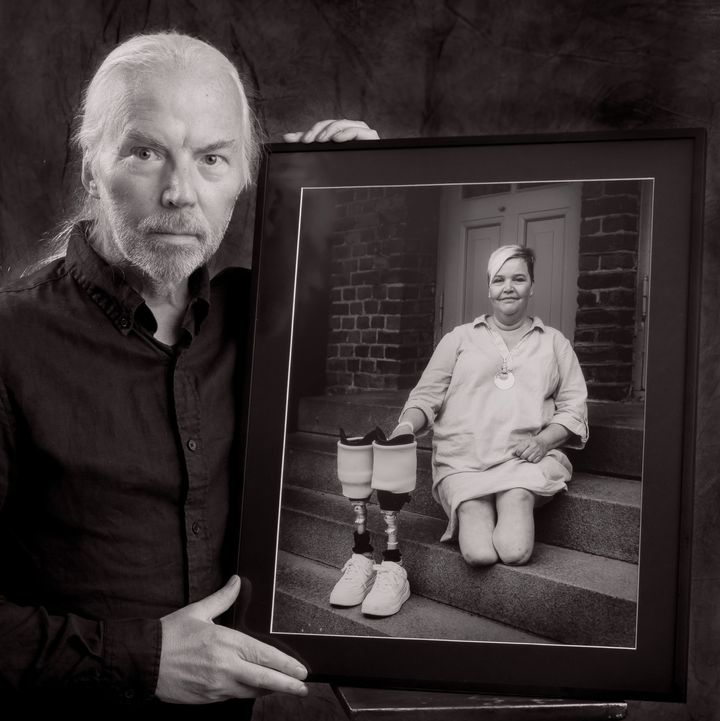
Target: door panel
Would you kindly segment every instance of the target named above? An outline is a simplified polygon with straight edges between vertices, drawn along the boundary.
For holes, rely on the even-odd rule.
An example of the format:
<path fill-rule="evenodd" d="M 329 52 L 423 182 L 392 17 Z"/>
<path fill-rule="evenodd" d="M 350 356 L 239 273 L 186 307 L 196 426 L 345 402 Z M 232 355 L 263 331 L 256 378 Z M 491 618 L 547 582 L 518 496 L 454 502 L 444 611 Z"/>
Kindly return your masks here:
<path fill-rule="evenodd" d="M 536 189 L 524 184 L 520 190 L 478 198 L 462 199 L 460 186 L 449 186 L 445 191 L 441 208 L 441 240 L 439 250 L 437 337 L 489 310 L 486 271 L 489 254 L 501 245 L 512 244 L 526 245 L 536 250 L 535 287 L 530 313 L 538 315 L 545 323 L 561 330 L 568 338 L 573 339 L 577 301 L 577 282 L 581 183 L 542 185 Z"/>

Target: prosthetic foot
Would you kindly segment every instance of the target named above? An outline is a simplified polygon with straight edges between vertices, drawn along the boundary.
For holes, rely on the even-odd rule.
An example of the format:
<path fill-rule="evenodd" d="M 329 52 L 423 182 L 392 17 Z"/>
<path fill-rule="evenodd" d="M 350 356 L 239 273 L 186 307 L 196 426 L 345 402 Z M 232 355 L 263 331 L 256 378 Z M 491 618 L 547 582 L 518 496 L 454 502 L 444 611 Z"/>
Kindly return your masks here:
<path fill-rule="evenodd" d="M 362 603 L 373 584 L 375 577 L 374 565 L 372 556 L 373 550 L 366 527 L 367 515 L 367 501 L 372 492 L 371 481 L 372 476 L 373 454 L 372 443 L 378 436 L 378 428 L 362 437 L 347 437 L 341 428 L 341 438 L 337 444 L 337 471 L 343 494 L 352 503 L 355 531 L 352 557 L 343 566 L 341 577 L 332 590 L 330 596 L 330 604 L 336 606 L 354 606 Z"/>

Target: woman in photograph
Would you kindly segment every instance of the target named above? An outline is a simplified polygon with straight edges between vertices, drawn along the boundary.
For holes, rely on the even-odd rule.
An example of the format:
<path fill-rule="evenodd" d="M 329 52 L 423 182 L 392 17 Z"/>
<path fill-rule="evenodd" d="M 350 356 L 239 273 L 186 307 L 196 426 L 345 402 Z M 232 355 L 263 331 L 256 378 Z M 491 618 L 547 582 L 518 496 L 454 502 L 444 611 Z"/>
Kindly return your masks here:
<path fill-rule="evenodd" d="M 442 540 L 457 538 L 464 559 L 471 565 L 488 565 L 498 562 L 517 565 L 529 562 L 534 544 L 534 508 L 548 501 L 557 492 L 565 489 L 573 468 L 559 447 L 583 448 L 588 436 L 585 380 L 570 342 L 559 331 L 544 325 L 540 318 L 528 316 L 528 303 L 533 293 L 535 256 L 531 249 L 512 244 L 498 248 L 488 260 L 488 287 L 492 313 L 455 328 L 442 338 L 415 388 L 411 391 L 392 436 L 411 431 L 416 435 L 433 429 L 433 493 L 450 519 Z"/>

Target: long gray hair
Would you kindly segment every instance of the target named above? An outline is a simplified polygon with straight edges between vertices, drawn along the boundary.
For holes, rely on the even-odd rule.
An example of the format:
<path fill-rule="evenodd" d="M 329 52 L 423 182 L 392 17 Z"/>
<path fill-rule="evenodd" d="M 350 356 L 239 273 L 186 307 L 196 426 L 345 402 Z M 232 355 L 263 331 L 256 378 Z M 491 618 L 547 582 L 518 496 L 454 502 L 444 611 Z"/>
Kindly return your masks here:
<path fill-rule="evenodd" d="M 240 97 L 241 113 L 239 120 L 242 130 L 241 134 L 242 191 L 254 182 L 261 151 L 260 128 L 248 102 L 245 85 L 236 68 L 225 55 L 211 45 L 195 37 L 173 31 L 135 35 L 112 50 L 100 65 L 84 92 L 71 141 L 74 150 L 82 155 L 82 163 L 92 163 L 99 150 L 101 141 L 106 132 L 114 130 L 123 115 L 119 111 L 132 91 L 127 84 L 118 84 L 117 77 L 128 74 L 133 77 L 162 68 L 186 68 L 195 66 L 211 58 L 218 60 L 237 88 Z M 80 189 L 67 216 L 46 240 L 42 260 L 26 270 L 26 274 L 64 255 L 73 229 L 79 221 L 97 222 L 97 201 Z M 118 85 L 125 89 L 118 93 Z"/>

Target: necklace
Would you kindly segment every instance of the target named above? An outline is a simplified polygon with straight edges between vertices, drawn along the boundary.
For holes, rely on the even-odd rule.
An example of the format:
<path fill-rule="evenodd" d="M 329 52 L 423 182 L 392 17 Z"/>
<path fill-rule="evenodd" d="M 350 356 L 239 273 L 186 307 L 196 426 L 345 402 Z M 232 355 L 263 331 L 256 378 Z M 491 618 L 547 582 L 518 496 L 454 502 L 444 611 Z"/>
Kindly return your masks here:
<path fill-rule="evenodd" d="M 493 341 L 501 354 L 502 362 L 501 367 L 494 376 L 493 381 L 496 387 L 501 390 L 507 390 L 511 388 L 515 385 L 515 377 L 510 366 L 510 362 L 514 354 L 527 336 L 527 330 L 525 327 L 525 322 L 519 327 L 511 331 L 502 331 L 497 325 L 494 319 L 489 319 L 488 326 Z M 518 343 L 509 351 L 505 342 L 500 334 L 502 332 L 506 333 L 509 337 L 512 334 L 517 335 L 521 332 L 523 333 L 522 337 Z"/>

